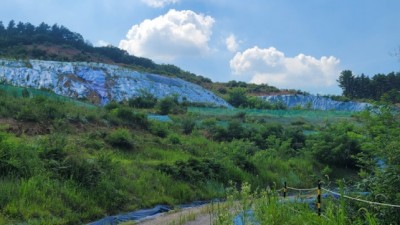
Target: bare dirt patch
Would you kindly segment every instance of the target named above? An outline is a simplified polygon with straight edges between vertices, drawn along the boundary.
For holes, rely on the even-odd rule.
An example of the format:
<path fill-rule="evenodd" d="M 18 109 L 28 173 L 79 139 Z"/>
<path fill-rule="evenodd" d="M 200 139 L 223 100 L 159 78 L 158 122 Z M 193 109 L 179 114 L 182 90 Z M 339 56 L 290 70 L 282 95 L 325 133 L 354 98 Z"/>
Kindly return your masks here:
<path fill-rule="evenodd" d="M 36 135 L 40 135 L 47 134 L 51 133 L 52 128 L 45 124 L 34 122 L 26 122 L 18 121 L 14 119 L 10 118 L 0 118 L 0 125 L 4 127 L 4 128 L 7 132 L 14 133 L 16 136 L 27 135 L 31 136 Z"/>

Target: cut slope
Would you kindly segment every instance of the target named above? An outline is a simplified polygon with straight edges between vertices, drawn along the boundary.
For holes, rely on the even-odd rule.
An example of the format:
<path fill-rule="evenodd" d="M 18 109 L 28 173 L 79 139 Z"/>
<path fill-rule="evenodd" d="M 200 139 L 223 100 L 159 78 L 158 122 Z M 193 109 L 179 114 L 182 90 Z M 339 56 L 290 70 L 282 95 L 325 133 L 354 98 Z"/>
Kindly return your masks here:
<path fill-rule="evenodd" d="M 181 79 L 165 77 L 158 75 L 139 72 L 134 70 L 114 65 L 99 63 L 73 62 L 64 62 L 33 60 L 0 60 L 0 80 L 5 83 L 17 86 L 26 87 L 31 87 L 39 89 L 44 88 L 64 96 L 78 98 L 88 98 L 91 102 L 103 105 L 112 100 L 119 101 L 140 96 L 144 92 L 150 93 L 159 99 L 171 95 L 177 95 L 180 101 L 184 100 L 194 103 L 203 103 L 216 106 L 230 107 L 228 103 L 211 92 L 199 86 Z"/>
<path fill-rule="evenodd" d="M 274 102 L 272 103 L 280 102 L 284 103 L 288 108 L 298 107 L 317 110 L 326 110 L 347 111 L 361 111 L 366 109 L 372 105 L 365 103 L 355 102 L 351 101 L 347 102 L 336 101 L 326 97 L 311 95 L 273 95 L 271 96 L 262 96 L 261 98 L 267 101 Z"/>

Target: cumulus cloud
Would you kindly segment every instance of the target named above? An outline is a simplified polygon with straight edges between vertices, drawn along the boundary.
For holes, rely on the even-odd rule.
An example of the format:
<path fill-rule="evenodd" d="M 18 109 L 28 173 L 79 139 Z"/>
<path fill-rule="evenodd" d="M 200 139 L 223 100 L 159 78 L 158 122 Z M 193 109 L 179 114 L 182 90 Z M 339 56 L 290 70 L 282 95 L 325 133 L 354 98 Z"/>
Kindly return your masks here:
<path fill-rule="evenodd" d="M 207 53 L 210 49 L 208 44 L 212 33 L 212 27 L 215 21 L 212 17 L 199 14 L 189 10 L 177 11 L 173 9 L 166 14 L 150 20 L 146 20 L 132 27 L 128 32 L 125 40 L 121 40 L 119 46 L 120 48 L 128 51 L 129 53 L 137 56 L 148 57 L 152 59 L 164 61 L 173 61 L 175 58 L 185 56 L 195 56 Z"/>
<path fill-rule="evenodd" d="M 227 49 L 231 52 L 236 52 L 238 49 L 239 45 L 237 41 L 236 42 L 236 38 L 235 35 L 231 34 L 226 38 L 225 42 Z"/>
<path fill-rule="evenodd" d="M 244 80 L 258 84 L 265 83 L 282 88 L 294 89 L 319 90 L 336 85 L 336 80 L 340 70 L 339 68 L 340 60 L 332 56 L 328 57 L 324 56 L 319 59 L 314 57 L 301 54 L 294 57 L 288 57 L 282 52 L 272 47 L 266 49 L 262 49 L 256 46 L 252 48 L 248 49 L 243 52 L 238 52 L 230 62 L 230 67 L 234 75 L 235 75 Z"/>
<path fill-rule="evenodd" d="M 149 6 L 152 7 L 157 8 L 161 8 L 165 6 L 166 5 L 170 4 L 174 4 L 180 1 L 178 0 L 142 0 L 142 2 L 143 2 Z"/>
<path fill-rule="evenodd" d="M 102 40 L 98 40 L 96 44 L 94 45 L 97 47 L 103 47 L 111 45 L 109 42 Z"/>

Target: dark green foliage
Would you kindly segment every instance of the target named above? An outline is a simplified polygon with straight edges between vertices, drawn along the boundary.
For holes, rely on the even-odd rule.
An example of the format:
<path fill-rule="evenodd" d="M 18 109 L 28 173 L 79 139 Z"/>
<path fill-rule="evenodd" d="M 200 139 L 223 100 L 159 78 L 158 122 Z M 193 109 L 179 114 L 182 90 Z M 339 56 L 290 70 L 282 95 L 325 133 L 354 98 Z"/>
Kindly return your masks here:
<path fill-rule="evenodd" d="M 306 138 L 306 137 L 304 134 L 303 130 L 299 128 L 293 128 L 291 129 L 287 129 L 286 132 L 285 137 L 286 135 L 288 139 L 291 139 L 291 147 L 296 150 L 302 149 L 305 144 Z"/>
<path fill-rule="evenodd" d="M 143 128 L 147 128 L 148 124 L 147 116 L 145 114 L 141 113 L 136 113 L 130 108 L 125 107 L 121 107 L 115 110 L 118 118 L 122 120 L 121 123 L 124 124 L 132 125 L 136 124 L 141 126 Z"/>
<path fill-rule="evenodd" d="M 227 102 L 228 101 L 232 106 L 237 107 L 243 108 L 262 109 L 285 109 L 287 108 L 284 104 L 280 103 L 270 103 L 257 96 L 249 96 L 248 93 L 250 91 L 242 87 L 232 89 L 229 93 Z"/>
<path fill-rule="evenodd" d="M 109 133 L 106 139 L 106 140 L 109 144 L 115 147 L 127 150 L 131 150 L 134 146 L 134 142 L 132 136 L 132 135 L 129 130 L 123 128 L 119 128 Z"/>
<path fill-rule="evenodd" d="M 338 166 L 348 168 L 356 168 L 356 161 L 355 156 L 361 152 L 360 141 L 361 136 L 357 133 L 358 131 L 354 125 L 346 123 L 339 123 L 330 125 L 324 130 L 316 134 L 311 135 L 310 139 L 306 142 L 308 148 L 310 148 L 315 159 L 322 163 L 329 165 Z"/>
<path fill-rule="evenodd" d="M 158 113 L 162 115 L 166 115 L 170 113 L 178 113 L 180 108 L 178 100 L 176 96 L 168 96 L 170 97 L 166 97 L 160 100 L 157 105 L 158 111 Z"/>
<path fill-rule="evenodd" d="M 116 109 L 121 105 L 117 102 L 115 101 L 111 101 L 106 105 L 105 104 L 104 108 L 110 111 L 114 109 Z"/>
<path fill-rule="evenodd" d="M 169 139 L 169 141 L 173 144 L 181 144 L 181 141 L 178 135 L 174 134 L 172 135 L 170 135 L 168 139 Z"/>
<path fill-rule="evenodd" d="M 247 100 L 246 90 L 243 88 L 234 88 L 229 94 L 228 101 L 232 106 L 237 107 L 246 107 L 248 99 Z"/>
<path fill-rule="evenodd" d="M 196 125 L 195 121 L 193 119 L 189 118 L 185 118 L 184 120 L 183 118 L 182 125 L 182 130 L 184 134 L 191 134 Z"/>
<path fill-rule="evenodd" d="M 377 74 L 372 77 L 371 78 L 363 74 L 359 76 L 353 75 L 352 71 L 346 70 L 341 72 L 341 74 L 338 80 L 339 84 L 343 91 L 343 95 L 351 99 L 372 99 L 377 101 L 381 100 L 385 102 L 392 103 L 400 103 L 400 73 L 390 73 L 386 75 L 384 74 Z"/>
<path fill-rule="evenodd" d="M 150 131 L 152 134 L 157 136 L 163 138 L 167 137 L 168 133 L 168 124 L 163 122 L 153 121 L 150 126 Z"/>
<path fill-rule="evenodd" d="M 363 179 L 360 185 L 367 190 L 372 192 L 371 200 L 376 201 L 400 205 L 400 197 L 398 188 L 400 184 L 400 147 L 400 143 L 399 139 L 400 135 L 400 121 L 399 114 L 388 108 L 383 107 L 373 113 L 369 112 L 365 112 L 359 115 L 365 126 L 362 133 L 369 138 L 365 138 L 361 146 L 363 152 L 357 156 L 359 165 L 364 169 L 360 173 Z M 367 207 L 371 212 L 376 213 L 382 224 L 397 224 L 393 221 L 400 221 L 400 209 L 389 207 L 371 207 Z"/>
<path fill-rule="evenodd" d="M 221 181 L 225 182 L 229 180 L 229 178 L 225 176 L 224 171 L 225 171 L 222 165 L 214 160 L 208 159 L 200 160 L 191 158 L 187 161 L 178 161 L 173 164 L 175 165 L 168 165 L 162 164 L 158 166 L 159 170 L 170 175 L 176 179 L 195 183 L 204 182 L 211 180 Z"/>
<path fill-rule="evenodd" d="M 110 46 L 92 48 L 92 50 L 96 53 L 107 57 L 114 61 L 116 63 L 123 63 L 129 65 L 136 65 L 140 66 L 144 68 L 155 69 L 157 65 L 151 60 L 146 58 L 138 57 L 130 55 L 126 51 L 116 47 L 109 45 Z"/>
<path fill-rule="evenodd" d="M 129 106 L 137 108 L 153 108 L 157 103 L 157 98 L 152 95 L 152 94 L 146 92 L 142 92 L 140 96 L 132 99 L 129 99 L 128 102 Z"/>

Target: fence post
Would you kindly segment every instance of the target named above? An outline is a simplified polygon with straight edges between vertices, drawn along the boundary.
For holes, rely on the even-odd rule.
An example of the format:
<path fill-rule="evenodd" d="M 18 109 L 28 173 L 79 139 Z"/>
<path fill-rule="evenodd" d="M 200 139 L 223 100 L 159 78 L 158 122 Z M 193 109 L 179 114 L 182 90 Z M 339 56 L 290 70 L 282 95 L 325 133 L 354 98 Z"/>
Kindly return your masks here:
<path fill-rule="evenodd" d="M 286 198 L 287 192 L 287 184 L 285 180 L 284 185 L 284 190 L 283 188 L 284 193 L 283 194 L 284 198 Z"/>
<path fill-rule="evenodd" d="M 321 214 L 321 182 L 322 181 L 318 180 L 317 196 L 317 204 L 318 216 L 322 215 Z"/>

